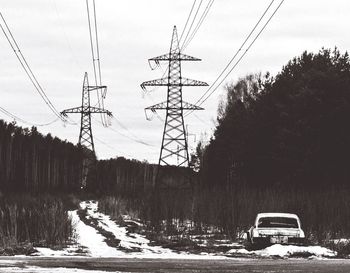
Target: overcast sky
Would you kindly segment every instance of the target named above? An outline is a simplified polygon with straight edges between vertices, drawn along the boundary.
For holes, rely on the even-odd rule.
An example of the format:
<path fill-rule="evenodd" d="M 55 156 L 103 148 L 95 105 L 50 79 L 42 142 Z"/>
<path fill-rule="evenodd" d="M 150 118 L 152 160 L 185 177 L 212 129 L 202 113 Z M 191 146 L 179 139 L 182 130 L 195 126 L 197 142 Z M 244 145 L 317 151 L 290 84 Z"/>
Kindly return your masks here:
<path fill-rule="evenodd" d="M 166 53 L 169 49 L 173 25 L 177 25 L 179 33 L 181 33 L 192 5 L 193 0 L 130 0 L 126 1 L 112 0 L 96 0 L 103 84 L 109 86 L 105 105 L 122 124 L 112 120 L 112 130 L 103 128 L 99 122 L 99 116 L 95 116 L 93 124 L 96 151 L 99 158 L 107 158 L 121 156 L 157 162 L 160 148 L 163 126 L 162 121 L 156 117 L 151 121 L 145 120 L 144 107 L 166 100 L 166 88 L 158 88 L 147 95 L 143 95 L 139 84 L 144 81 L 160 78 L 166 68 L 165 64 L 159 69 L 151 71 L 146 59 Z M 92 66 L 85 0 L 0 0 L 0 8 L 22 51 L 46 93 L 58 110 L 81 105 L 81 97 L 83 74 L 88 71 L 92 83 Z M 185 118 L 190 134 L 196 135 L 197 142 L 203 133 L 212 134 L 219 99 L 224 93 L 224 83 L 232 82 L 251 72 L 263 72 L 270 71 L 273 75 L 278 72 L 287 61 L 306 50 L 316 52 L 323 47 L 332 48 L 336 46 L 343 52 L 350 49 L 350 22 L 348 16 L 350 9 L 350 1 L 342 0 L 329 1 L 323 0 L 286 0 L 262 34 L 241 62 L 216 92 L 202 105 L 205 109 Z M 205 21 L 184 53 L 203 59 L 202 62 L 183 63 L 182 72 L 184 77 L 213 83 L 216 78 L 237 50 L 271 0 L 215 0 Z M 0 89 L 1 95 L 0 106 L 28 121 L 35 123 L 44 123 L 52 121 L 55 117 L 44 103 L 29 81 L 4 36 L 0 32 Z M 77 144 L 79 133 L 79 126 L 67 125 L 57 122 L 52 125 L 37 128 L 41 133 L 49 133 Z M 206 91 L 205 87 L 183 88 L 184 99 L 189 102 L 194 102 Z M 196 144 L 194 137 L 190 136 L 189 145 L 193 148 Z M 141 139 L 146 142 L 148 147 L 131 139 Z M 80 121 L 80 115 L 69 115 L 73 120 Z M 11 121 L 8 117 L 0 113 L 0 118 Z M 209 0 L 203 0 L 202 7 L 206 6 Z M 164 118 L 165 112 L 159 112 L 160 116 Z M 277 6 L 280 1 L 276 0 L 273 7 Z"/>

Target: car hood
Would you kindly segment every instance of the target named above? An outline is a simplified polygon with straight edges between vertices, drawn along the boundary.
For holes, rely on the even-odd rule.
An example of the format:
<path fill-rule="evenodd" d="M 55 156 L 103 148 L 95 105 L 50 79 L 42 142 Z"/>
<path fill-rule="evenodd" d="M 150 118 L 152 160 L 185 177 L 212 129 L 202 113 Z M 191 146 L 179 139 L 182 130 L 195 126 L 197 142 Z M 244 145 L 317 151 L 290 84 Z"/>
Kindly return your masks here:
<path fill-rule="evenodd" d="M 301 231 L 300 229 L 296 228 L 257 228 L 256 230 L 258 231 L 259 235 L 264 235 L 269 236 L 267 235 L 276 236 L 298 236 Z"/>

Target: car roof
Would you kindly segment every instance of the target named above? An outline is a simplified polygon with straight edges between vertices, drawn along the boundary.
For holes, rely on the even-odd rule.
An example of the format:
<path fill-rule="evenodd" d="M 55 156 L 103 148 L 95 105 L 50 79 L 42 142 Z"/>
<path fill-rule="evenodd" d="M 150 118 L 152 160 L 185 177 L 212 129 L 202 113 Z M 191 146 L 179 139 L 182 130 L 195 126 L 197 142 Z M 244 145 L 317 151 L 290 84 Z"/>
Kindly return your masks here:
<path fill-rule="evenodd" d="M 258 213 L 257 218 L 268 217 L 283 217 L 294 218 L 299 219 L 299 218 L 296 214 L 288 213 Z"/>

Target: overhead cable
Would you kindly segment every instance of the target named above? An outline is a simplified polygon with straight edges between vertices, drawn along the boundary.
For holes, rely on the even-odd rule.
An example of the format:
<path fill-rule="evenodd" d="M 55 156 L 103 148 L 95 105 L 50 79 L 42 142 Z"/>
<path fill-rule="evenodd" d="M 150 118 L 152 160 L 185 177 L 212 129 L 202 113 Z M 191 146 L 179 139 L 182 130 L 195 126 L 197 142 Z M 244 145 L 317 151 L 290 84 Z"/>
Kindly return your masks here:
<path fill-rule="evenodd" d="M 187 44 L 183 44 L 181 48 L 181 51 L 184 51 L 191 42 L 197 33 L 199 29 L 203 23 L 203 22 L 208 14 L 210 9 L 214 2 L 214 0 L 209 0 L 209 1 L 206 7 L 197 23 L 197 24 L 194 29 L 186 43 Z"/>
<path fill-rule="evenodd" d="M 90 11 L 89 0 L 86 0 L 87 15 L 88 19 L 88 23 L 90 42 L 91 51 L 93 64 L 93 68 L 95 83 L 96 86 L 102 86 L 102 77 L 100 59 L 98 35 L 97 20 L 95 0 L 92 0 L 92 16 Z M 98 107 L 104 109 L 104 99 L 107 93 L 102 93 L 102 89 L 97 89 L 97 95 Z M 101 113 L 101 121 L 106 128 L 108 126 L 108 122 L 107 118 L 105 114 Z M 91 15 L 93 18 L 93 23 L 91 23 Z"/>
<path fill-rule="evenodd" d="M 274 1 L 275 0 L 272 0 L 268 7 L 266 9 L 263 14 L 255 25 L 233 57 L 231 59 L 224 69 L 219 75 L 214 82 L 206 91 L 197 101 L 196 104 L 201 105 L 214 93 L 228 76 L 236 67 L 240 62 L 256 41 L 274 16 L 279 9 L 282 4 L 283 4 L 284 0 L 281 1 L 274 11 L 254 38 L 247 48 L 240 57 L 228 71 L 222 79 L 220 80 L 221 76 L 226 72 L 229 67 L 233 62 L 236 58 L 242 49 L 254 32 L 270 8 Z M 190 111 L 184 116 L 187 116 L 194 111 Z M 215 85 L 219 80 L 219 82 L 215 87 Z"/>
<path fill-rule="evenodd" d="M 65 119 L 61 116 L 59 112 L 48 97 L 44 90 L 38 81 L 22 52 L 19 47 L 19 46 L 10 29 L 4 17 L 0 11 L 0 15 L 2 22 L 0 22 L 0 27 L 17 58 L 29 79 L 38 93 L 45 103 L 56 116 L 63 121 L 65 121 Z"/>
<path fill-rule="evenodd" d="M 133 134 L 128 130 L 127 131 L 133 136 L 131 137 L 117 130 L 110 126 L 111 127 L 107 127 L 107 128 L 116 133 L 128 139 L 140 144 L 150 147 L 154 147 L 154 145 L 148 143 L 140 139 Z M 94 119 L 102 125 L 103 125 L 102 122 L 98 121 L 99 120 Z M 122 127 L 125 128 L 127 127 Z"/>
<path fill-rule="evenodd" d="M 183 41 L 181 48 L 181 50 L 184 44 L 185 44 L 189 34 L 190 34 L 191 31 L 194 23 L 197 17 L 199 11 L 201 7 L 203 0 L 200 0 L 199 4 L 198 5 L 197 9 L 195 13 L 189 28 L 188 29 L 187 33 Z"/>
<path fill-rule="evenodd" d="M 184 27 L 182 31 L 180 36 L 179 43 L 181 42 L 182 38 L 188 24 L 189 20 L 191 17 L 196 1 L 197 0 L 194 0 L 194 1 L 191 8 L 190 12 L 188 16 Z"/>
<path fill-rule="evenodd" d="M 40 127 L 45 126 L 51 125 L 59 120 L 59 118 L 57 117 L 53 120 L 49 122 L 40 124 L 36 123 L 29 122 L 13 114 L 4 108 L 0 106 L 0 112 L 1 112 L 14 120 L 30 126 Z"/>

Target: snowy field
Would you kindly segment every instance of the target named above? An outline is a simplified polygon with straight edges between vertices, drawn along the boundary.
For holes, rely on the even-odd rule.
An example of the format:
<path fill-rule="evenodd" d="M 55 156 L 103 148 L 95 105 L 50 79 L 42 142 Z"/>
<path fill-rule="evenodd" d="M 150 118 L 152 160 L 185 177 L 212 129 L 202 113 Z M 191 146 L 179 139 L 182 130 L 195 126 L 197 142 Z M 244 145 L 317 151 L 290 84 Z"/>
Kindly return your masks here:
<path fill-rule="evenodd" d="M 226 256 L 216 255 L 205 253 L 199 255 L 182 252 L 178 253 L 170 249 L 159 246 L 151 246 L 149 240 L 142 235 L 128 232 L 127 228 L 117 224 L 106 215 L 98 211 L 98 204 L 94 201 L 85 201 L 80 204 L 81 209 L 86 209 L 88 218 L 95 219 L 98 223 L 98 227 L 113 234 L 116 240 L 120 240 L 119 247 L 111 247 L 105 242 L 106 238 L 95 228 L 84 223 L 80 218 L 76 210 L 68 212 L 73 222 L 76 244 L 71 246 L 64 250 L 53 250 L 46 248 L 36 248 L 39 252 L 33 255 L 46 257 L 79 256 L 113 258 L 154 258 L 167 259 L 171 258 L 176 259 L 223 259 L 227 258 Z"/>
<path fill-rule="evenodd" d="M 248 251 L 241 245 L 223 239 L 221 243 L 230 249 L 228 251 L 214 254 L 205 253 L 195 254 L 184 252 L 179 252 L 159 246 L 155 246 L 143 235 L 130 232 L 126 226 L 119 225 L 108 216 L 98 211 L 98 203 L 94 201 L 85 201 L 80 204 L 81 209 L 68 212 L 74 224 L 74 243 L 66 249 L 60 250 L 53 250 L 46 248 L 37 248 L 38 252 L 31 257 L 22 256 L 10 257 L 0 257 L 0 273 L 81 273 L 124 272 L 161 272 L 168 273 L 206 272 L 210 273 L 223 272 L 224 267 L 230 272 L 268 272 L 297 272 L 309 272 L 317 267 L 318 272 L 326 273 L 335 272 L 350 272 L 350 260 L 344 260 L 334 259 L 338 253 L 319 246 L 307 246 L 273 245 L 262 250 Z M 108 239 L 104 234 L 108 234 L 118 245 L 111 246 L 106 243 Z M 136 225 L 143 225 L 135 220 L 130 220 Z M 82 219 L 81 210 L 85 211 Z M 281 259 L 265 259 L 277 257 Z"/>
<path fill-rule="evenodd" d="M 63 250 L 53 250 L 46 248 L 37 248 L 38 252 L 34 255 L 42 257 L 64 257 L 71 256 L 115 258 L 172 259 L 229 259 L 234 257 L 238 258 L 266 258 L 271 257 L 290 258 L 294 257 L 315 258 L 334 258 L 338 253 L 319 246 L 302 246 L 280 245 L 273 245 L 261 250 L 249 251 L 239 244 L 232 244 L 232 249 L 224 253 L 211 254 L 207 253 L 193 254 L 185 252 L 178 252 L 164 247 L 151 245 L 149 240 L 145 236 L 135 233 L 130 233 L 126 226 L 120 226 L 106 215 L 98 211 L 98 203 L 94 201 L 85 201 L 80 204 L 81 209 L 86 210 L 86 218 L 97 223 L 97 228 L 83 222 L 79 216 L 77 210 L 68 212 L 72 219 L 74 227 L 74 244 Z M 106 238 L 101 230 L 113 235 L 115 240 L 119 241 L 119 245 L 114 247 L 110 246 L 106 243 Z M 135 224 L 141 225 L 142 224 L 134 221 Z"/>

